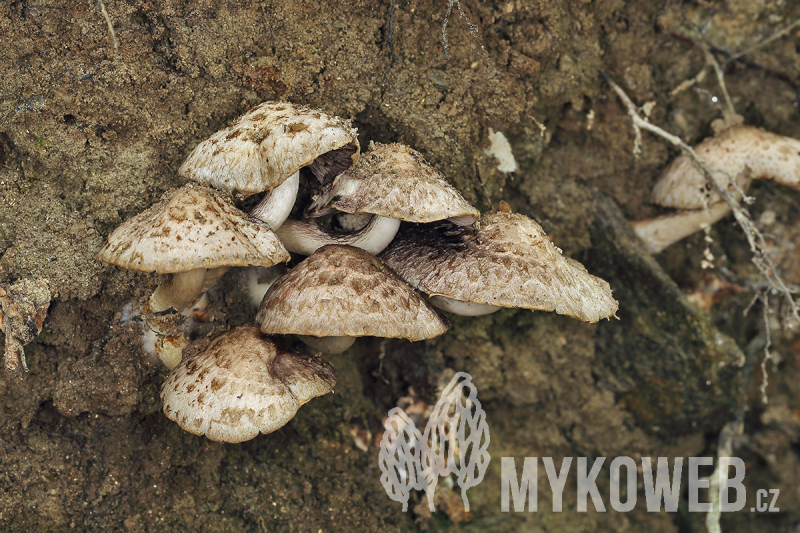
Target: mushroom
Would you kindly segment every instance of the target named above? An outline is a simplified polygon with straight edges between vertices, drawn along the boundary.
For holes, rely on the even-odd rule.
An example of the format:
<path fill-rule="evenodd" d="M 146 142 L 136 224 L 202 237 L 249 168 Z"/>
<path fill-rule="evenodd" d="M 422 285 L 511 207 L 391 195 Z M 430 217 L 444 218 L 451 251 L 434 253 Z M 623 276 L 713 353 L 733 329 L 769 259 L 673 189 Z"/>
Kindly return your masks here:
<path fill-rule="evenodd" d="M 480 216 L 479 212 L 465 200 L 459 192 L 446 181 L 442 174 L 426 163 L 419 153 L 405 145 L 370 143 L 370 150 L 364 154 L 355 166 L 338 177 L 328 192 L 318 197 L 309 208 L 308 214 L 311 218 L 337 212 L 373 215 L 370 221 L 360 230 L 350 233 L 338 233 L 324 229 L 314 222 L 287 221 L 277 231 L 279 237 L 289 251 L 308 256 L 324 244 L 344 244 L 354 246 L 376 254 L 385 248 L 397 232 L 401 221 L 423 223 L 447 219 L 459 225 L 473 224 Z"/>
<path fill-rule="evenodd" d="M 341 245 L 327 245 L 320 249 L 274 283 L 264 296 L 256 319 L 264 333 L 300 335 L 303 341 L 321 351 L 328 353 L 338 353 L 347 349 L 360 336 L 403 338 L 413 341 L 431 338 L 446 333 L 450 323 L 438 314 L 422 297 L 375 257 L 360 249 Z"/>
<path fill-rule="evenodd" d="M 195 147 L 179 169 L 179 175 L 227 192 L 236 192 L 245 197 L 265 191 L 269 191 L 251 212 L 251 216 L 263 221 L 272 229 L 277 229 L 289 215 L 298 192 L 300 168 L 308 167 L 321 183 L 329 185 L 333 179 L 358 161 L 360 149 L 356 130 L 350 126 L 350 122 L 308 107 L 284 102 L 265 102 L 243 115 L 230 126 L 215 133 Z"/>
<path fill-rule="evenodd" d="M 795 189 L 800 189 L 800 140 L 774 134 L 761 129 L 747 126 L 733 126 L 702 142 L 693 149 L 713 169 L 711 175 L 718 186 L 730 192 L 735 199 L 741 199 L 741 192 L 746 191 L 753 179 L 771 179 Z M 730 209 L 688 155 L 682 154 L 676 158 L 666 167 L 657 181 L 652 194 L 653 204 L 682 210 L 674 213 L 633 223 L 634 230 L 645 243 L 650 253 L 657 253 L 681 239 L 717 221 L 726 215 Z"/>
<path fill-rule="evenodd" d="M 148 302 L 145 312 L 159 312 L 174 307 L 178 312 L 192 304 L 231 266 L 270 266 L 289 259 L 288 254 L 272 231 L 262 222 L 248 219 L 224 194 L 204 186 L 189 184 L 170 193 L 165 199 L 123 223 L 114 230 L 97 256 L 98 260 L 132 270 L 162 274 L 173 274 L 172 278 L 160 284 Z"/>
<path fill-rule="evenodd" d="M 485 217 L 477 227 L 458 228 L 445 223 L 405 228 L 379 257 L 412 286 L 431 296 L 431 303 L 435 306 L 458 314 L 477 315 L 493 312 L 503 306 L 557 312 L 589 323 L 614 316 L 619 304 L 613 299 L 609 283 L 589 274 L 581 263 L 563 256 L 560 249 L 553 245 L 538 223 L 520 214 L 499 212 Z"/>
<path fill-rule="evenodd" d="M 161 389 L 164 414 L 185 430 L 196 435 L 204 435 L 212 440 L 233 443 L 249 440 L 261 433 L 270 433 L 280 428 L 293 418 L 300 407 L 315 397 L 332 392 L 336 381 L 332 366 L 318 357 L 278 348 L 273 339 L 261 333 L 257 325 L 246 325 L 230 329 L 206 345 L 206 338 L 187 348 L 187 355 L 169 374 Z"/>

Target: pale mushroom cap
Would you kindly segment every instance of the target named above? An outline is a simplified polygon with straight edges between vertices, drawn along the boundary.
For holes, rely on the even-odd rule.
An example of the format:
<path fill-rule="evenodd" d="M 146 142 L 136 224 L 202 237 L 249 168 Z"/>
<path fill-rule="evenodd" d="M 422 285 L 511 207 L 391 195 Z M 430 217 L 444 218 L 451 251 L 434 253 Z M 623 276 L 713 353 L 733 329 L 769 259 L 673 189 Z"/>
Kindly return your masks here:
<path fill-rule="evenodd" d="M 581 263 L 563 256 L 558 248 L 552 244 L 539 224 L 523 215 L 502 212 L 483 217 L 479 228 L 458 228 L 447 223 L 406 228 L 380 256 L 388 265 L 413 286 L 426 293 L 468 302 L 555 312 L 589 322 L 614 316 L 618 305 L 607 282 L 588 273 Z"/>
<path fill-rule="evenodd" d="M 164 413 L 188 432 L 217 441 L 242 442 L 253 438 L 260 433 L 269 433 L 278 429 L 294 417 L 299 407 L 314 397 L 331 392 L 336 381 L 331 365 L 317 357 L 278 349 L 272 339 L 261 333 L 257 324 L 233 328 L 216 338 L 205 348 L 184 358 L 170 373 L 160 390 Z"/>
<path fill-rule="evenodd" d="M 405 338 L 414 341 L 431 338 L 445 333 L 450 325 L 423 298 L 375 257 L 357 248 L 339 245 L 329 245 L 321 248 L 273 284 L 264 296 L 257 318 L 264 333 L 308 335 L 320 337 L 333 336 Z"/>
<path fill-rule="evenodd" d="M 329 170 L 332 179 L 358 160 L 359 148 L 356 129 L 352 128 L 350 122 L 314 109 L 285 102 L 265 102 L 239 118 L 230 126 L 215 133 L 195 147 L 178 171 L 180 176 L 207 184 L 215 188 L 229 192 L 237 191 L 246 196 L 275 188 L 301 168 L 310 165 L 322 155 L 343 148 L 342 157 L 330 162 L 335 167 Z"/>
<path fill-rule="evenodd" d="M 315 200 L 309 209 L 310 216 L 318 216 L 329 212 L 331 208 L 349 213 L 368 213 L 410 222 L 425 223 L 456 217 L 473 217 L 476 221 L 480 215 L 479 211 L 468 203 L 457 190 L 447 182 L 441 173 L 426 163 L 420 154 L 407 146 L 398 143 L 390 144 L 370 143 L 370 150 L 363 155 L 355 166 L 337 178 L 332 189 Z"/>
<path fill-rule="evenodd" d="M 263 223 L 248 219 L 224 194 L 204 186 L 190 184 L 173 191 L 163 200 L 145 211 L 126 221 L 114 230 L 97 256 L 98 260 L 132 270 L 162 274 L 184 272 L 199 268 L 215 268 L 225 266 L 246 266 L 251 265 L 268 267 L 289 259 L 289 255 L 273 232 Z"/>
<path fill-rule="evenodd" d="M 706 139 L 694 148 L 697 154 L 716 170 L 713 174 L 715 181 L 735 197 L 741 198 L 729 181 L 729 176 L 745 192 L 752 179 L 772 179 L 794 188 L 800 188 L 800 141 L 748 126 L 735 126 L 725 130 L 716 136 Z M 721 200 L 716 190 L 711 190 L 702 174 L 687 155 L 680 155 L 673 160 L 662 173 L 654 188 L 652 196 L 653 202 L 662 206 L 683 209 L 698 209 L 704 207 L 703 197 L 710 206 Z"/>

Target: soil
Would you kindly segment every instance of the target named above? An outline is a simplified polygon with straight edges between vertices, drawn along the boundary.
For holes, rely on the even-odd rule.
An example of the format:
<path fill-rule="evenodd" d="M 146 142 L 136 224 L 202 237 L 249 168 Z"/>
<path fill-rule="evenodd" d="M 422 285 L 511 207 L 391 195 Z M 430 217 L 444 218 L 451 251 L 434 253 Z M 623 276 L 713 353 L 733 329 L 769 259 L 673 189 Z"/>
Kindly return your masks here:
<path fill-rule="evenodd" d="M 564 494 L 564 511 L 555 513 L 544 467 L 539 467 L 539 511 L 501 513 L 501 457 L 516 457 L 518 472 L 525 457 L 603 457 L 716 456 L 720 430 L 745 408 L 745 426 L 734 453 L 746 462 L 747 507 L 722 517 L 722 531 L 790 532 L 800 525 L 800 338 L 779 328 L 780 297 L 770 298 L 773 361 L 768 364 L 767 404 L 761 399 L 764 305 L 750 305 L 759 279 L 744 237 L 729 217 L 709 231 L 716 268 L 703 270 L 704 235 L 694 235 L 653 258 L 631 237 L 628 222 L 665 211 L 650 204 L 649 193 L 659 172 L 677 152 L 646 133 L 640 158 L 632 155 L 634 136 L 626 111 L 599 74 L 603 69 L 639 104 L 655 102 L 649 120 L 693 144 L 708 136 L 724 100 L 712 72 L 689 90 L 671 91 L 705 67 L 703 52 L 693 41 L 704 38 L 720 61 L 757 43 L 800 17 L 800 4 L 778 0 L 751 1 L 463 0 L 448 13 L 447 0 L 257 2 L 212 0 L 104 0 L 118 43 L 116 50 L 99 2 L 8 1 L 0 7 L 0 283 L 46 278 L 53 298 L 40 336 L 25 348 L 29 373 L 0 373 L 0 529 L 7 531 L 569 531 L 705 531 L 706 514 L 689 512 L 685 487 L 676 513 L 647 513 L 640 475 L 636 509 L 625 513 L 610 510 L 607 465 L 597 482 L 608 512 L 577 512 L 574 466 Z M 335 393 L 312 401 L 283 429 L 242 444 L 217 443 L 186 433 L 162 414 L 158 390 L 168 371 L 141 348 L 141 324 L 122 320 L 125 304 L 149 296 L 159 279 L 96 262 L 95 255 L 112 229 L 184 182 L 175 171 L 197 143 L 265 99 L 302 103 L 354 121 L 363 148 L 371 141 L 406 143 L 420 152 L 485 213 L 506 200 L 514 211 L 536 218 L 563 252 L 610 282 L 620 303 L 619 319 L 590 325 L 553 314 L 508 309 L 478 318 L 455 317 L 448 335 L 421 343 L 363 338 L 344 354 L 330 357 L 338 377 Z M 423 492 L 413 492 L 407 513 L 384 492 L 377 460 L 385 415 L 400 402 L 432 406 L 448 377 L 461 370 L 472 374 L 491 431 L 490 462 L 484 481 L 469 490 L 470 511 L 465 514 L 458 486 L 439 482 L 436 513 L 429 513 Z M 723 68 L 732 103 L 748 124 L 800 139 L 797 84 L 800 71 L 800 32 L 796 29 Z M 767 182 L 750 189 L 757 200 L 751 207 L 787 283 L 800 284 L 800 194 Z M 254 320 L 243 270 L 231 269 L 210 294 L 211 333 Z M 490 128 L 508 136 L 519 167 L 513 174 L 501 173 L 488 149 Z M 780 489 L 777 513 L 750 513 L 758 489 Z"/>

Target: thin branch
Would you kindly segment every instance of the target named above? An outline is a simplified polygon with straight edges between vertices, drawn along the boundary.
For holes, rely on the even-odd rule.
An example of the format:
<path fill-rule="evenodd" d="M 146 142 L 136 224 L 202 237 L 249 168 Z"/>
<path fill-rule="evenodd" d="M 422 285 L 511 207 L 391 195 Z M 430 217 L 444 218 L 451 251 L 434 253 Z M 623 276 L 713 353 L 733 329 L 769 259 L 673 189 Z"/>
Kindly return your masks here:
<path fill-rule="evenodd" d="M 800 24 L 800 18 L 798 18 L 788 26 L 782 30 L 779 31 L 766 38 L 760 42 L 743 51 L 729 57 L 722 63 L 725 65 L 742 57 L 758 49 L 783 36 L 789 33 L 789 32 Z"/>
<path fill-rule="evenodd" d="M 97 0 L 98 6 L 107 23 L 108 28 L 111 35 L 114 48 L 115 51 L 117 51 L 119 45 L 117 37 L 114 29 L 113 24 L 104 4 L 103 0 Z"/>

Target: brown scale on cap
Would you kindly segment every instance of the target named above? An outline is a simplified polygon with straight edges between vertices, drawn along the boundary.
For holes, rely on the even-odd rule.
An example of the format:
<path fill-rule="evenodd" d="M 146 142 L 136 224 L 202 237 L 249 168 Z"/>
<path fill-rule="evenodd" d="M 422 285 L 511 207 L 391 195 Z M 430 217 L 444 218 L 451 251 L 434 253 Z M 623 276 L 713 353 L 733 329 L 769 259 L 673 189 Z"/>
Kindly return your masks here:
<path fill-rule="evenodd" d="M 306 335 L 318 337 L 337 336 L 373 336 L 393 338 L 404 338 L 414 341 L 431 338 L 445 333 L 450 325 L 423 298 L 375 257 L 359 249 L 348 246 L 330 245 L 321 248 L 273 284 L 264 296 L 257 318 L 263 331 L 268 333 Z"/>
<path fill-rule="evenodd" d="M 336 381 L 332 366 L 318 357 L 279 349 L 271 338 L 261 333 L 257 324 L 232 328 L 209 343 L 204 339 L 189 347 L 183 361 L 171 371 L 161 390 L 164 413 L 188 432 L 214 440 L 234 443 L 249 440 L 261 433 L 269 433 L 283 426 L 294 417 L 299 407 L 315 397 L 332 392 Z"/>
<path fill-rule="evenodd" d="M 302 167 L 309 166 L 320 181 L 329 185 L 332 180 L 358 160 L 360 150 L 356 132 L 350 122 L 308 107 L 284 102 L 265 102 L 240 117 L 230 126 L 215 133 L 196 147 L 177 171 L 181 177 L 201 182 L 215 188 L 229 192 L 238 192 L 246 196 L 278 187 Z"/>
<path fill-rule="evenodd" d="M 482 218 L 479 228 L 459 228 L 447 223 L 406 228 L 380 256 L 388 265 L 413 286 L 430 295 L 444 297 L 468 303 L 551 311 L 589 322 L 614 316 L 618 306 L 608 283 L 588 273 L 581 263 L 563 256 L 558 248 L 552 244 L 539 224 L 527 217 L 518 214 L 499 212 Z"/>
<path fill-rule="evenodd" d="M 337 178 L 330 192 L 316 199 L 309 210 L 310 216 L 319 216 L 335 210 L 351 213 L 368 213 L 409 222 L 425 223 L 451 218 L 468 217 L 472 223 L 480 217 L 479 211 L 469 204 L 456 189 L 449 184 L 441 173 L 426 163 L 421 154 L 407 146 L 398 143 L 390 144 L 370 143 L 370 150 L 362 156 L 357 165 Z"/>
<path fill-rule="evenodd" d="M 97 255 L 98 260 L 132 270 L 162 274 L 188 271 L 199 268 L 213 268 L 225 266 L 271 266 L 290 258 L 273 232 L 265 225 L 250 220 L 223 194 L 203 186 L 187 185 L 170 193 L 166 199 L 121 224 L 108 238 L 107 242 Z"/>

